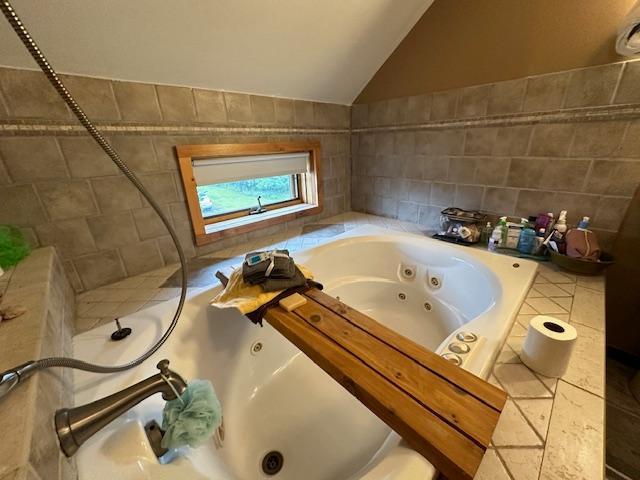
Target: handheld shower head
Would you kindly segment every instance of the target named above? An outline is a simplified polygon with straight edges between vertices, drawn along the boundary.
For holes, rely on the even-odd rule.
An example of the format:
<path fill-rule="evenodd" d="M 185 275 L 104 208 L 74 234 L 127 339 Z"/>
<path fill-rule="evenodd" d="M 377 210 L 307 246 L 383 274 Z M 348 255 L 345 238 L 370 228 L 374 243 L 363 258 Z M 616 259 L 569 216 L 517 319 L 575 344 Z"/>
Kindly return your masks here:
<path fill-rule="evenodd" d="M 167 230 L 176 248 L 181 268 L 181 290 L 178 304 L 170 324 L 156 343 L 145 352 L 133 360 L 121 365 L 97 365 L 77 359 L 65 357 L 53 357 L 36 360 L 8 370 L 0 374 L 0 399 L 24 379 L 39 370 L 55 367 L 73 368 L 96 373 L 117 373 L 136 367 L 145 361 L 161 348 L 175 329 L 183 308 L 187 292 L 187 273 L 186 258 L 175 229 L 160 205 L 91 121 L 67 89 L 38 46 L 13 8 L 9 0 L 0 0 L 0 10 L 47 78 L 74 115 L 100 147 L 120 170 L 138 190 L 157 214 Z"/>
<path fill-rule="evenodd" d="M 6 395 L 10 391 L 19 383 L 33 374 L 37 369 L 34 361 L 30 361 L 6 371 L 0 374 L 0 399 Z"/>
<path fill-rule="evenodd" d="M 20 379 L 19 375 L 14 371 L 8 371 L 3 373 L 0 379 L 0 398 L 4 397 L 13 387 L 19 383 Z"/>

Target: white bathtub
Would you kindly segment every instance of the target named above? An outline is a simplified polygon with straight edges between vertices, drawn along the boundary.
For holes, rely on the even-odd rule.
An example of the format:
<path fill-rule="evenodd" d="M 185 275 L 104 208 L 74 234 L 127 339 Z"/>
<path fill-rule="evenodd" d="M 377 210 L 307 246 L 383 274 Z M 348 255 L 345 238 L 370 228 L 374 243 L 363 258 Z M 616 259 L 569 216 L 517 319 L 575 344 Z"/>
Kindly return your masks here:
<path fill-rule="evenodd" d="M 213 309 L 206 306 L 217 289 L 191 291 L 179 324 L 170 340 L 154 357 L 136 370 L 106 377 L 76 372 L 76 405 L 98 399 L 155 373 L 155 363 L 162 358 L 170 359 L 172 368 L 186 378 L 204 378 L 212 381 L 223 406 L 225 434 L 224 447 L 217 449 L 212 442 L 195 450 L 185 449 L 176 462 L 160 466 L 147 444 L 141 427 L 149 420 L 160 419 L 163 402 L 159 395 L 147 400 L 103 430 L 83 446 L 77 456 L 80 480 L 168 478 L 200 478 L 246 480 L 425 480 L 435 477 L 435 469 L 422 457 L 404 445 L 399 437 L 265 322 L 264 329 L 254 325 L 235 311 Z M 458 332 L 472 332 L 479 336 L 463 367 L 486 379 L 534 276 L 537 265 L 528 261 L 451 245 L 413 234 L 398 233 L 376 227 L 360 227 L 324 245 L 294 254 L 297 261 L 310 267 L 327 292 L 435 352 L 445 353 Z M 121 343 L 106 341 L 113 326 L 101 327 L 75 337 L 75 356 L 113 365 L 131 359 L 155 342 L 171 319 L 176 299 L 124 318 L 123 323 L 134 328 L 133 335 Z M 261 460 L 269 451 L 280 451 L 284 458 L 282 470 L 272 477 L 262 473 Z M 253 347 L 259 342 L 262 348 L 256 354 Z"/>

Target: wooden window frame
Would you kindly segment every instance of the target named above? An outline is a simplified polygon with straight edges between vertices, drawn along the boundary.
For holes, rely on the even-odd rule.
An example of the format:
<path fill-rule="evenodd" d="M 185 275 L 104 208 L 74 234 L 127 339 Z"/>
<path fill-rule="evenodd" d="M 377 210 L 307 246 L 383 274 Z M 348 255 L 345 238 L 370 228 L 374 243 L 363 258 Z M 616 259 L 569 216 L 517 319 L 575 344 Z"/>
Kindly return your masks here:
<path fill-rule="evenodd" d="M 176 145 L 179 167 L 189 212 L 196 245 L 200 246 L 224 238 L 263 228 L 306 216 L 319 214 L 323 207 L 323 185 L 321 175 L 321 151 L 319 142 L 305 141 L 303 142 L 290 142 L 239 144 Z M 200 209 L 192 160 L 239 156 L 277 154 L 278 153 L 309 153 L 309 171 L 298 175 L 298 188 L 299 198 L 264 207 L 269 211 L 299 205 L 308 207 L 297 211 L 285 212 L 281 215 L 261 219 L 259 214 L 250 222 L 206 233 L 206 226 L 246 216 L 248 216 L 248 211 L 234 212 L 204 219 Z"/>

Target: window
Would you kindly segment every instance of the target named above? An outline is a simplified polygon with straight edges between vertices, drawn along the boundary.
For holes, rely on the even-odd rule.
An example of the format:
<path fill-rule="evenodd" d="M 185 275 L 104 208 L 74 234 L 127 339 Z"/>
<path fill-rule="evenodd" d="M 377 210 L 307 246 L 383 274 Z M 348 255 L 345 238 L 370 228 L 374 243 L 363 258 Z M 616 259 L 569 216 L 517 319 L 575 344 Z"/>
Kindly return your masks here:
<path fill-rule="evenodd" d="M 198 199 L 202 216 L 206 219 L 221 215 L 240 212 L 258 207 L 258 199 L 260 199 L 260 206 L 275 206 L 294 201 L 299 200 L 298 185 L 300 175 L 282 175 L 280 176 L 266 177 L 215 184 L 197 186 Z"/>
<path fill-rule="evenodd" d="M 180 145 L 176 147 L 195 237 L 198 246 L 235 233 L 240 233 L 271 225 L 304 215 L 316 214 L 321 211 L 322 190 L 319 175 L 320 149 L 318 142 L 259 144 Z"/>

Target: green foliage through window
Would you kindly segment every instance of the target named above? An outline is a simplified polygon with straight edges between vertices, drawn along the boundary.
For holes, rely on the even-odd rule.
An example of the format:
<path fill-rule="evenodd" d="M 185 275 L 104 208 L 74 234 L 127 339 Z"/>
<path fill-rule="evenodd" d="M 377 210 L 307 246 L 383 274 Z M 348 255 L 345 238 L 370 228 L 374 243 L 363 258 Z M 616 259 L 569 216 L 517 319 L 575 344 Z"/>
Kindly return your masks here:
<path fill-rule="evenodd" d="M 197 190 L 199 202 L 203 217 L 209 217 L 253 208 L 257 206 L 257 197 L 261 195 L 261 202 L 263 206 L 287 201 L 297 198 L 296 180 L 295 176 L 286 175 L 280 176 L 251 179 L 211 185 L 198 186 Z"/>

